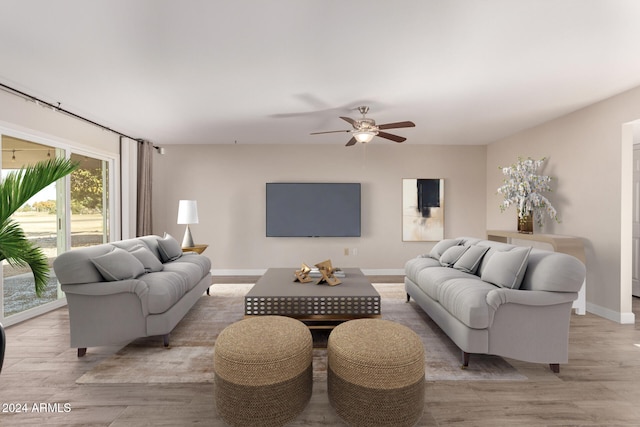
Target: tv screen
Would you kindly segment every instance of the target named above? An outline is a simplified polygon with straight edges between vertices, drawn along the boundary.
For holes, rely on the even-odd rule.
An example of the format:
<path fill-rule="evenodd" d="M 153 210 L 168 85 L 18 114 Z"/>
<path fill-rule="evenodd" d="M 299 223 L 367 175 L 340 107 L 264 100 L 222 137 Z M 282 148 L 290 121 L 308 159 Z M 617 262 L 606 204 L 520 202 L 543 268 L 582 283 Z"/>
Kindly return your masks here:
<path fill-rule="evenodd" d="M 361 187 L 359 183 L 266 183 L 266 237 L 359 237 L 361 233 Z"/>

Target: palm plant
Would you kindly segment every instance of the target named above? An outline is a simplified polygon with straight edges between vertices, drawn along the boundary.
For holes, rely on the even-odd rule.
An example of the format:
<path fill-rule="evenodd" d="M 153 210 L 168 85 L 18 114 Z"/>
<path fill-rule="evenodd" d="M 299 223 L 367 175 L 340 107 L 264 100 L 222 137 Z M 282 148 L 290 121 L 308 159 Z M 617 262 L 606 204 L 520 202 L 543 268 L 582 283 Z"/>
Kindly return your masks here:
<path fill-rule="evenodd" d="M 0 262 L 6 259 L 12 267 L 22 267 L 29 266 L 34 276 L 36 296 L 41 296 L 46 287 L 49 275 L 48 259 L 41 249 L 28 240 L 19 224 L 11 218 L 12 214 L 40 191 L 52 183 L 74 171 L 79 165 L 67 159 L 56 158 L 23 167 L 17 171 L 9 173 L 0 183 Z"/>

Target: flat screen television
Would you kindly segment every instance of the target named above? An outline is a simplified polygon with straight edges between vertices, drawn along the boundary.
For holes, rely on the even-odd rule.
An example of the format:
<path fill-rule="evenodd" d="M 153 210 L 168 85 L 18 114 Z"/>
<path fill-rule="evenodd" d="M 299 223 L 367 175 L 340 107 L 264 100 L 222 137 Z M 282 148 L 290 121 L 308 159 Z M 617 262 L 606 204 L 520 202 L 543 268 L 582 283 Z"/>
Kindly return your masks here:
<path fill-rule="evenodd" d="M 361 237 L 361 183 L 266 183 L 266 237 Z"/>

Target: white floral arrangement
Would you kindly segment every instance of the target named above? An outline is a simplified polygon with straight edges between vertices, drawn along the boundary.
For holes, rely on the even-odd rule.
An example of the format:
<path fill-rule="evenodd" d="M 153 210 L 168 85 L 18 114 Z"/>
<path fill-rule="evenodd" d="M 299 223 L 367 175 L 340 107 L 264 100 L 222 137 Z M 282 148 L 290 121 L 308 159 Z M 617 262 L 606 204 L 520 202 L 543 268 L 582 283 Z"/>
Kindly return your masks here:
<path fill-rule="evenodd" d="M 502 186 L 497 189 L 498 193 L 503 195 L 504 199 L 500 205 L 501 212 L 503 212 L 512 205 L 517 205 L 518 217 L 522 219 L 532 212 L 535 220 L 538 225 L 542 226 L 545 213 L 558 222 L 557 212 L 548 199 L 540 193 L 544 192 L 548 192 L 552 191 L 550 185 L 552 178 L 548 176 L 539 175 L 535 172 L 541 167 L 546 159 L 534 160 L 530 158 L 524 159 L 518 156 L 518 162 L 508 167 L 500 167 L 503 173 L 506 177 Z"/>

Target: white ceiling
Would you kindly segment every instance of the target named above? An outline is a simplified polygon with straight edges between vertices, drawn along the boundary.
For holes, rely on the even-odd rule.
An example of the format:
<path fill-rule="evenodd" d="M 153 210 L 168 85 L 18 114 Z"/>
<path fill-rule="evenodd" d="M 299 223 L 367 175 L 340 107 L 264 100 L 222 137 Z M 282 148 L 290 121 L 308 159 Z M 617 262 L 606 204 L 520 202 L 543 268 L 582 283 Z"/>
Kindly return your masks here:
<path fill-rule="evenodd" d="M 157 144 L 250 144 L 257 143 L 344 144 L 350 138 L 347 134 L 309 135 L 313 131 L 349 129 L 338 116 L 360 117 L 353 108 L 363 104 L 370 107 L 369 116 L 379 123 L 412 120 L 417 127 L 392 131 L 409 139 L 405 144 L 485 144 L 640 85 L 640 0 L 407 0 L 385 1 L 347 0 L 40 0 L 0 0 L 0 82 L 21 90 L 131 136 L 150 140 Z M 376 137 L 375 144 L 394 144 Z"/>

